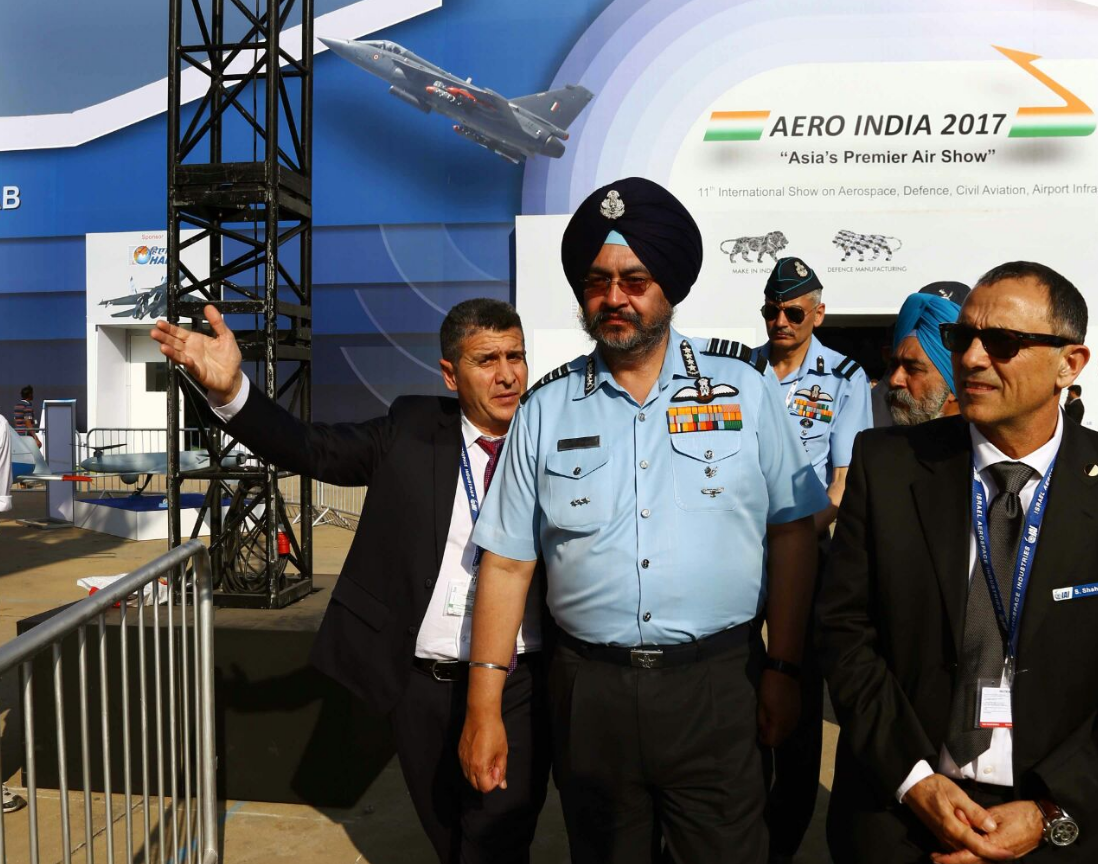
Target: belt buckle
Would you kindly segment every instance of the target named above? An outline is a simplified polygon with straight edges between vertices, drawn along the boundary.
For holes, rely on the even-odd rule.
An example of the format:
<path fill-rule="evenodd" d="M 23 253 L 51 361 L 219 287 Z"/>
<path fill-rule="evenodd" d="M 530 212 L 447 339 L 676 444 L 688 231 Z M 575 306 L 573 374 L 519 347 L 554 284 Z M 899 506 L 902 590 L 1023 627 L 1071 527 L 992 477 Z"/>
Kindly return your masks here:
<path fill-rule="evenodd" d="M 635 648 L 630 650 L 630 662 L 632 666 L 647 669 L 658 668 L 661 664 L 661 659 L 663 652 L 661 649 L 651 649 Z"/>
<path fill-rule="evenodd" d="M 436 660 L 432 662 L 431 671 L 432 677 L 437 681 L 445 683 L 457 680 L 456 671 L 460 663 L 454 661 L 440 661 Z M 446 676 L 440 676 L 440 669 L 446 670 Z"/>

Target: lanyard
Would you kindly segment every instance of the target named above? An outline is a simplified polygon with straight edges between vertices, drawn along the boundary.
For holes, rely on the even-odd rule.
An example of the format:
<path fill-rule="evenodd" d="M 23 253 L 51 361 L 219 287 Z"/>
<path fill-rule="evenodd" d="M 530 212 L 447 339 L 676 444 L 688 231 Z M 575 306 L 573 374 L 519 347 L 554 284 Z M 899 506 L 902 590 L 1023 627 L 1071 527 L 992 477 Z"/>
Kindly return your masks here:
<path fill-rule="evenodd" d="M 1045 503 L 1055 463 L 1054 458 L 1037 489 L 1027 513 L 1017 555 L 1010 599 L 1009 617 L 995 576 L 988 543 L 989 526 L 984 488 L 978 472 L 973 464 L 972 514 L 977 543 L 977 549 L 997 620 L 1004 638 L 1008 667 L 1012 668 L 1016 656 L 1020 629 L 1020 618 L 1040 529 L 1046 510 Z"/>
<path fill-rule="evenodd" d="M 472 523 L 475 527 L 479 514 L 479 501 L 472 472 L 470 460 L 463 436 L 461 444 L 461 471 L 464 487 L 467 495 Z M 473 580 L 476 580 L 483 551 L 480 546 L 475 546 L 471 567 Z"/>

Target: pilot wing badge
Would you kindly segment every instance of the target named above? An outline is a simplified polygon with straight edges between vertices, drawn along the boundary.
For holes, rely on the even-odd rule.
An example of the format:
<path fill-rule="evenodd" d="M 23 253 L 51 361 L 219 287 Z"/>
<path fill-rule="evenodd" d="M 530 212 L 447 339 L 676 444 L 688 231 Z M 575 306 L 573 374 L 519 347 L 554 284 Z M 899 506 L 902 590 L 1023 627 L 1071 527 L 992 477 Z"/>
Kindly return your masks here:
<path fill-rule="evenodd" d="M 700 377 L 693 381 L 691 386 L 684 387 L 672 395 L 670 402 L 696 402 L 702 404 L 707 404 L 720 397 L 733 397 L 739 394 L 738 389 L 730 385 L 721 383 L 713 384 L 710 378 Z"/>
<path fill-rule="evenodd" d="M 832 395 L 822 391 L 818 384 L 811 387 L 798 390 L 794 393 L 793 408 L 793 413 L 799 416 L 827 423 L 832 422 L 834 414 L 833 405 L 834 399 Z"/>

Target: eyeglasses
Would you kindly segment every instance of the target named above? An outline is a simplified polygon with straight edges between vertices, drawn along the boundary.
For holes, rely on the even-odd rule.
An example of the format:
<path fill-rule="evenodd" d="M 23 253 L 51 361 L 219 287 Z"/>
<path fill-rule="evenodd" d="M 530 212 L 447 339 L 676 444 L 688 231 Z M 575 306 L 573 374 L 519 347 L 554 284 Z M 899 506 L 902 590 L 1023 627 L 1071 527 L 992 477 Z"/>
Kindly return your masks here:
<path fill-rule="evenodd" d="M 787 306 L 781 306 L 767 303 L 763 305 L 760 310 L 762 317 L 768 322 L 776 320 L 779 314 L 784 312 L 787 319 L 791 324 L 798 325 L 804 321 L 808 311 L 814 311 L 815 307 L 811 310 L 806 310 L 801 307 L 793 305 Z"/>
<path fill-rule="evenodd" d="M 629 275 L 616 278 L 600 274 L 588 274 L 583 281 L 584 292 L 591 296 L 595 296 L 608 293 L 612 285 L 616 282 L 624 293 L 631 296 L 643 295 L 652 281 L 651 277 L 639 275 Z"/>
<path fill-rule="evenodd" d="M 1060 347 L 1075 344 L 1073 340 L 1066 337 L 1056 335 L 1024 332 L 1006 328 L 978 328 L 958 323 L 942 323 L 939 328 L 944 347 L 953 353 L 965 353 L 974 339 L 979 338 L 987 354 L 994 358 L 1004 360 L 1015 357 L 1023 347 L 1038 345 L 1052 347 Z"/>

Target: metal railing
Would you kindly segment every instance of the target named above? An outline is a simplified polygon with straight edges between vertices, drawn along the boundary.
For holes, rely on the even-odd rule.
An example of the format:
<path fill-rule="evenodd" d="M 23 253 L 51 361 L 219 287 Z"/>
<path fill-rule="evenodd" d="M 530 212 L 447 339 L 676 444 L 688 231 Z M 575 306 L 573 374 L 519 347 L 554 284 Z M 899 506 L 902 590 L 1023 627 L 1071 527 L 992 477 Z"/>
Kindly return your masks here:
<path fill-rule="evenodd" d="M 116 861 L 114 781 L 112 774 L 112 726 L 121 726 L 122 787 L 125 831 L 125 861 L 215 864 L 218 860 L 215 769 L 212 580 L 208 550 L 195 539 L 150 562 L 114 584 L 66 608 L 0 648 L 0 677 L 20 669 L 25 751 L 24 780 L 27 792 L 27 862 L 36 864 L 40 861 L 38 761 L 48 747 L 38 748 L 35 736 L 35 658 L 41 663 L 51 653 L 52 679 L 59 802 L 59 848 L 50 850 L 50 858 L 68 862 L 80 851 L 90 864 L 94 863 L 96 838 L 104 841 L 107 864 Z M 83 795 L 83 844 L 74 849 L 71 825 L 67 726 L 76 725 L 76 717 L 66 712 L 62 656 L 75 635 L 79 690 L 80 771 Z M 97 621 L 98 677 L 100 777 L 94 777 L 91 768 L 94 744 L 89 733 L 89 718 L 95 719 L 89 694 L 88 625 Z M 130 629 L 136 630 L 138 662 L 138 702 L 132 702 L 130 690 Z M 108 663 L 108 612 L 118 603 L 117 662 Z M 102 831 L 93 830 L 93 783 L 102 780 L 104 818 Z M 0 819 L 0 864 L 7 864 L 6 834 L 19 841 L 11 816 Z M 135 805 L 131 767 L 137 750 L 140 754 L 140 805 Z M 119 724 L 110 685 L 116 676 L 121 711 Z M 131 734 L 131 711 L 139 714 L 139 742 Z M 135 807 L 140 806 L 142 820 L 135 843 Z M 183 569 L 192 561 L 194 578 L 188 582 Z M 166 628 L 161 628 L 161 603 L 165 601 Z M 150 785 L 150 770 L 155 770 L 155 795 Z M 155 749 L 150 762 L 150 736 Z"/>
<path fill-rule="evenodd" d="M 364 486 L 349 487 L 333 485 L 314 480 L 312 488 L 313 526 L 329 524 L 352 530 L 356 529 L 361 513 L 361 509 L 368 488 Z M 280 479 L 280 490 L 287 505 L 300 510 L 300 476 Z M 299 510 L 294 520 L 295 524 L 302 518 Z"/>

